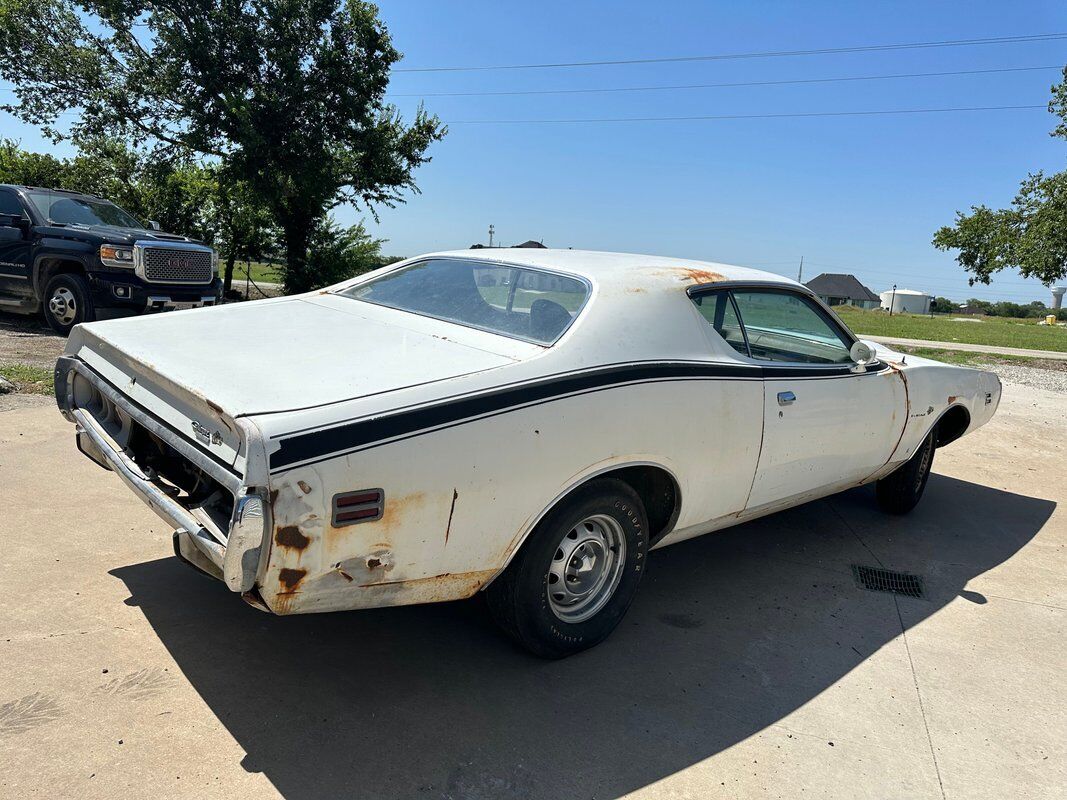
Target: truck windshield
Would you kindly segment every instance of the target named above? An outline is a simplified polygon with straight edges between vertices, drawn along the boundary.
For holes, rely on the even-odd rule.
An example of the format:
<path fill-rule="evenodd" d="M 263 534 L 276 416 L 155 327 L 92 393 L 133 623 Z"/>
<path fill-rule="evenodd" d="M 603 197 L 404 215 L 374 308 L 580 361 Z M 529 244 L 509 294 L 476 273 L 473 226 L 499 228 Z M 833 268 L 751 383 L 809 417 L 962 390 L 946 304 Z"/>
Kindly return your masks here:
<path fill-rule="evenodd" d="M 47 191 L 29 191 L 29 198 L 39 213 L 52 223 L 76 225 L 121 227 L 142 229 L 144 226 L 135 218 L 114 204 L 94 198 Z"/>
<path fill-rule="evenodd" d="M 549 346 L 558 339 L 575 318 L 587 299 L 589 288 L 586 283 L 575 278 L 545 271 L 474 260 L 440 258 L 422 261 L 341 291 L 342 296 L 402 310 Z"/>

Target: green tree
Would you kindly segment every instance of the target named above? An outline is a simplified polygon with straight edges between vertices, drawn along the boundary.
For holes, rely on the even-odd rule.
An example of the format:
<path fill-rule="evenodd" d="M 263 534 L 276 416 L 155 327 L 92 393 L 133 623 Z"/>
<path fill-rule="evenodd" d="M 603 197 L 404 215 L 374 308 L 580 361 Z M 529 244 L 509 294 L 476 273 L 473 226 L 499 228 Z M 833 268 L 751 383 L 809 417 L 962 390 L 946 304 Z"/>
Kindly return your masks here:
<path fill-rule="evenodd" d="M 957 212 L 954 225 L 942 227 L 934 234 L 933 245 L 942 250 L 958 250 L 957 261 L 972 276 L 968 281 L 989 284 L 994 273 L 1006 268 L 1015 268 L 1025 277 L 1035 277 L 1048 286 L 1067 277 L 1067 171 L 1049 175 L 1039 172 L 1030 175 L 1022 182 L 1010 208 L 994 210 L 984 206 L 972 206 L 970 213 Z M 1051 136 L 1067 139 L 1067 68 L 1065 68 L 1063 81 L 1052 88 L 1053 96 L 1048 109 L 1061 119 Z"/>
<path fill-rule="evenodd" d="M 949 313 L 956 309 L 956 304 L 947 298 L 943 297 L 935 297 L 931 303 L 931 311 L 934 313 Z"/>
<path fill-rule="evenodd" d="M 148 143 L 156 153 L 186 151 L 213 157 L 271 212 L 283 232 L 288 290 L 301 292 L 312 285 L 306 269 L 309 242 L 317 222 L 336 204 L 348 201 L 370 209 L 402 202 L 405 190 L 417 191 L 412 172 L 428 159 L 425 151 L 446 132 L 440 121 L 420 108 L 409 125 L 383 100 L 392 66 L 400 57 L 373 4 L 357 0 L 232 0 L 0 0 L 0 75 L 14 85 L 18 101 L 6 109 L 54 136 L 69 135 L 79 141 L 105 137 Z M 56 129 L 59 114 L 77 112 L 67 134 Z"/>
<path fill-rule="evenodd" d="M 347 228 L 341 226 L 331 217 L 327 216 L 316 222 L 312 233 L 308 259 L 305 267 L 309 288 L 317 288 L 338 282 L 389 263 L 381 256 L 381 246 L 385 240 L 373 238 L 367 232 L 362 222 Z M 280 269 L 288 285 L 288 263 Z"/>

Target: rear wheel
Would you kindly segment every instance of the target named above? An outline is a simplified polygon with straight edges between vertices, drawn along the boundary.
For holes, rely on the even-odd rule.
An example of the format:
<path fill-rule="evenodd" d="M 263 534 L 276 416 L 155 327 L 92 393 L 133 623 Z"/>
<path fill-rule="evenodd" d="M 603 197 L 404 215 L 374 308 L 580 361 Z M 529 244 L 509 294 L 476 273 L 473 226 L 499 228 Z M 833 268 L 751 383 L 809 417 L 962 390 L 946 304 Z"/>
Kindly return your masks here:
<path fill-rule="evenodd" d="M 95 312 L 86 280 L 81 275 L 70 273 L 53 276 L 46 285 L 44 297 L 44 315 L 50 327 L 58 333 L 66 336 L 75 325 L 95 319 Z"/>
<path fill-rule="evenodd" d="M 591 481 L 566 498 L 541 521 L 506 570 L 485 591 L 492 616 L 513 639 L 532 652 L 545 658 L 561 658 L 588 648 L 604 640 L 619 623 L 636 594 L 647 561 L 647 517 L 640 498 L 627 483 L 611 478 Z"/>
<path fill-rule="evenodd" d="M 895 514 L 904 514 L 910 512 L 921 499 L 931 471 L 936 443 L 936 427 L 929 434 L 909 461 L 890 474 L 876 483 L 876 494 L 878 503 L 883 510 Z"/>

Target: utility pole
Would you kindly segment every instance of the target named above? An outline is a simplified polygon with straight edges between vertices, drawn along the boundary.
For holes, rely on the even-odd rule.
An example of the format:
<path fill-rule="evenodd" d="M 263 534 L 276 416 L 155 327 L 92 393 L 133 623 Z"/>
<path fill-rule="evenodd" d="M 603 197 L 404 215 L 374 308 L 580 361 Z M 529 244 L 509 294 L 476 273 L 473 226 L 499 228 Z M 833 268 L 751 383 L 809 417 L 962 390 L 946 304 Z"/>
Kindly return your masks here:
<path fill-rule="evenodd" d="M 897 284 L 893 284 L 892 289 L 891 301 L 889 311 L 890 316 L 892 316 L 895 303 L 895 293 L 897 288 Z"/>
<path fill-rule="evenodd" d="M 492 248 L 494 240 L 495 228 L 493 224 L 490 224 L 488 229 L 489 241 L 489 247 Z"/>
<path fill-rule="evenodd" d="M 802 277 L 804 257 L 805 256 L 801 256 L 799 269 L 798 270 L 798 276 L 797 280 L 799 284 L 802 282 Z"/>

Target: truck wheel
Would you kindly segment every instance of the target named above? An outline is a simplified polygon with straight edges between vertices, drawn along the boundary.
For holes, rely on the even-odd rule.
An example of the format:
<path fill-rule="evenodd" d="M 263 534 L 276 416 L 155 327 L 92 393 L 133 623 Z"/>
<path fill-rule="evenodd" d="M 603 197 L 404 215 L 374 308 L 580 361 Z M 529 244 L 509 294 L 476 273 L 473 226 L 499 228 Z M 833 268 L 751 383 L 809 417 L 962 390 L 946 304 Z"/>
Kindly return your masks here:
<path fill-rule="evenodd" d="M 75 325 L 95 319 L 95 313 L 87 283 L 81 275 L 70 273 L 64 273 L 53 277 L 46 285 L 43 304 L 46 321 L 53 330 L 62 335 L 67 335 Z"/>
<path fill-rule="evenodd" d="M 504 572 L 486 590 L 487 603 L 495 620 L 514 640 L 538 656 L 546 658 L 562 658 L 598 644 L 615 629 L 632 602 L 645 569 L 648 547 L 647 518 L 642 501 L 630 486 L 616 478 L 593 479 L 566 498 L 541 521 Z"/>
<path fill-rule="evenodd" d="M 910 512 L 921 499 L 931 471 L 936 442 L 936 427 L 928 435 L 911 459 L 889 475 L 876 482 L 876 497 L 881 508 L 889 513 L 902 514 Z"/>

